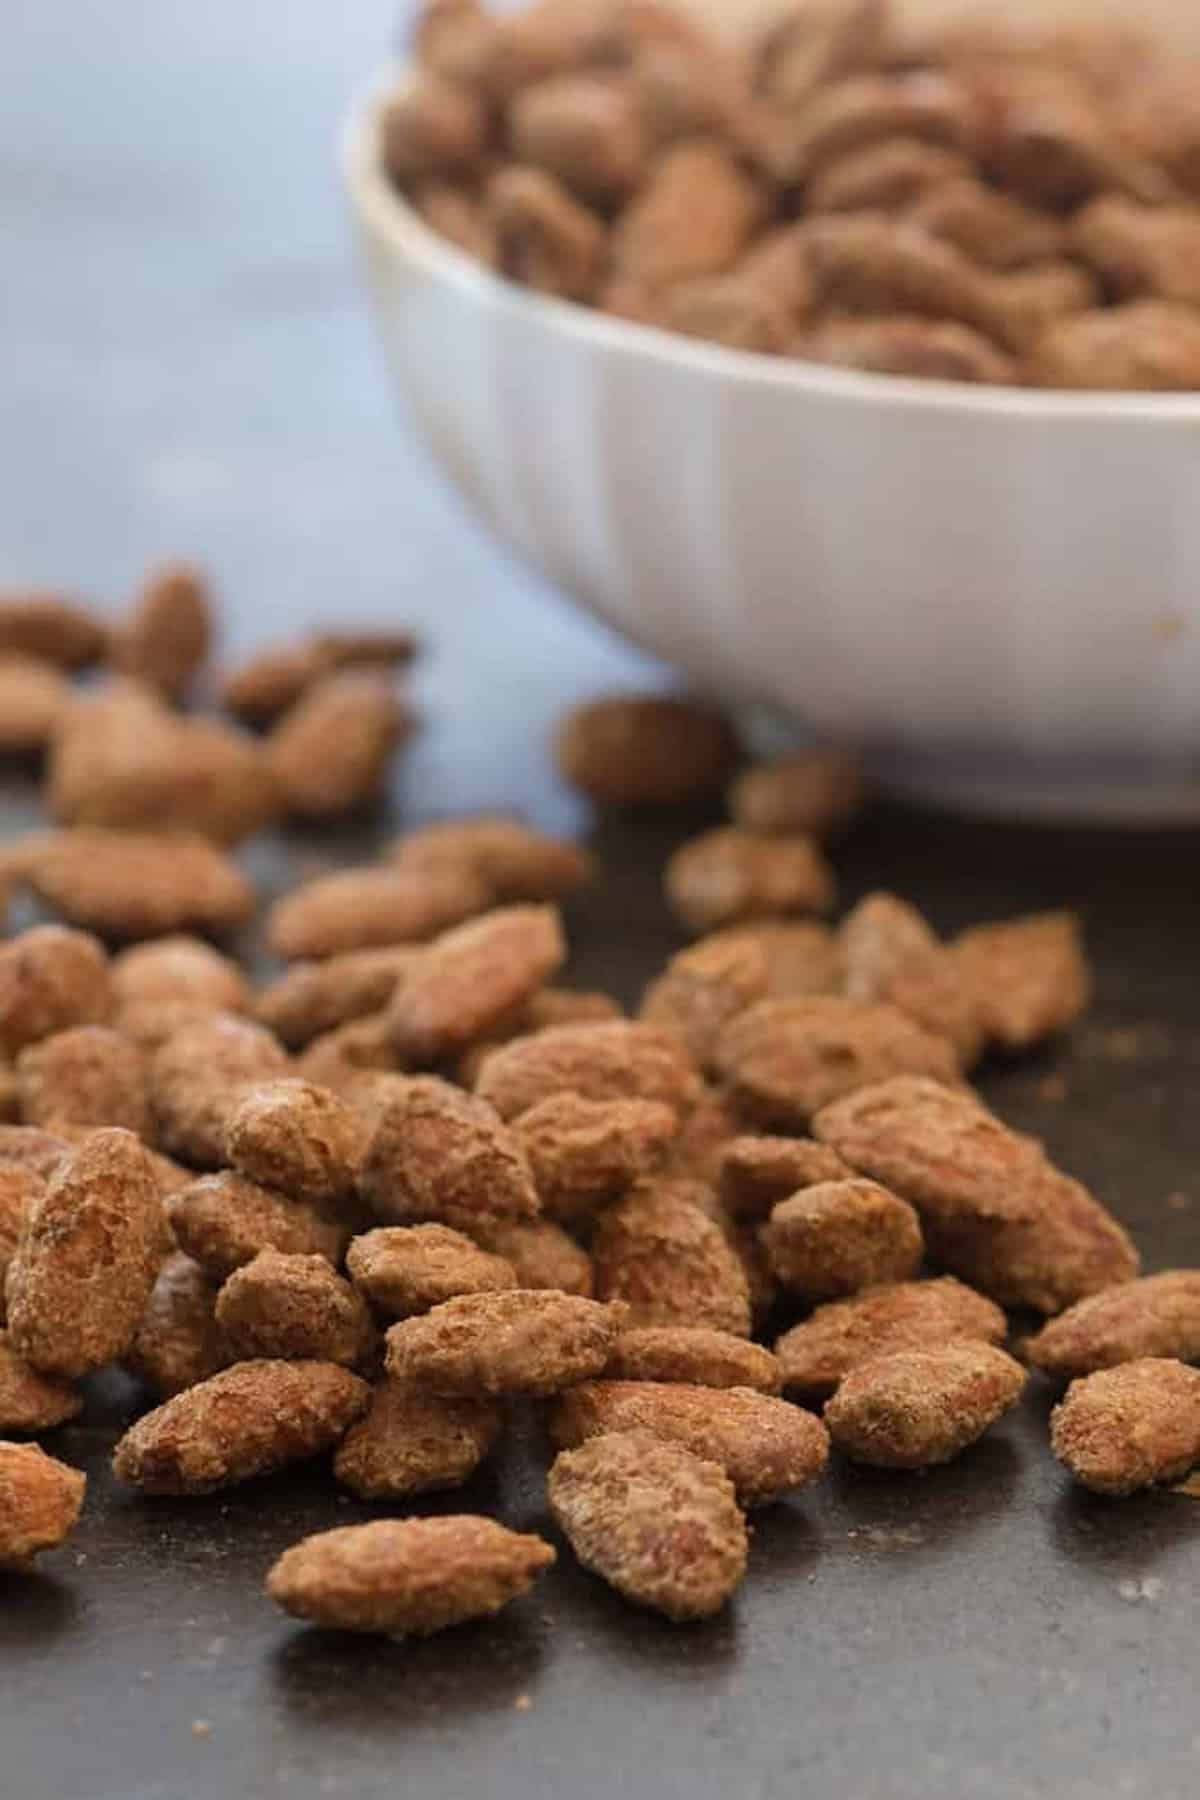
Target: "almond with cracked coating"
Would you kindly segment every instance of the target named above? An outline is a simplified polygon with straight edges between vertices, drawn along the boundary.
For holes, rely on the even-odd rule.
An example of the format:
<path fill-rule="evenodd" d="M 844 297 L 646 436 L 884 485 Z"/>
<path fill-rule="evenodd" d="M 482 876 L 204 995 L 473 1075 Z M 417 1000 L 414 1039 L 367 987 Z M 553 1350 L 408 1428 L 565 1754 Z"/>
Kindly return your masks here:
<path fill-rule="evenodd" d="M 910 1281 L 869 1289 L 850 1298 L 818 1306 L 809 1318 L 782 1335 L 774 1346 L 786 1389 L 812 1401 L 829 1397 L 852 1370 L 876 1358 L 902 1351 L 937 1348 L 962 1340 L 1001 1344 L 1007 1333 L 1007 1321 L 1001 1309 L 951 1276 L 927 1281 Z"/>
<path fill-rule="evenodd" d="M 0 1441 L 0 1570 L 26 1570 L 37 1553 L 60 1545 L 75 1526 L 82 1506 L 87 1481 L 83 1473 L 46 1454 L 37 1446 Z"/>
<path fill-rule="evenodd" d="M 547 1494 L 554 1517 L 581 1563 L 600 1576 L 627 1599 L 679 1621 L 709 1617 L 720 1610 L 744 1576 L 748 1549 L 746 1525 L 732 1483 L 720 1463 L 701 1459 L 682 1447 L 639 1432 L 614 1432 L 559 1453 L 547 1477 Z"/>
<path fill-rule="evenodd" d="M 1200 1371 L 1171 1358 L 1142 1358 L 1090 1374 L 1072 1382 L 1064 1399 L 1051 1414 L 1051 1445 L 1055 1455 L 1083 1485 L 1098 1493 L 1119 1497 L 1186 1475 L 1200 1460 Z"/>
<path fill-rule="evenodd" d="M 751 1309 L 745 1272 L 720 1227 L 691 1198 L 686 1184 L 667 1181 L 643 1183 L 604 1214 L 590 1246 L 597 1293 L 601 1299 L 625 1301 L 636 1325 L 703 1325 L 744 1338 L 750 1335 Z"/>
<path fill-rule="evenodd" d="M 435 1221 L 468 1232 L 482 1219 L 532 1217 L 538 1213 L 538 1200 L 529 1163 L 515 1134 L 486 1102 L 434 1076 L 395 1079 L 374 1123 L 359 1174 L 359 1193 L 383 1222 L 401 1224 Z"/>
<path fill-rule="evenodd" d="M 340 1261 L 350 1234 L 349 1227 L 311 1208 L 229 1171 L 196 1180 L 167 1200 L 167 1214 L 180 1247 L 202 1267 L 211 1280 L 220 1283 L 267 1248 L 291 1255 L 319 1255 L 335 1266 Z"/>
<path fill-rule="evenodd" d="M 845 975 L 844 990 L 849 999 L 886 1002 L 898 1008 L 930 1032 L 951 1040 L 965 1069 L 978 1059 L 984 1036 L 974 990 L 957 959 L 938 939 L 918 910 L 892 893 L 878 892 L 866 896 L 842 921 L 838 933 Z"/>
<path fill-rule="evenodd" d="M 504 1411 L 498 1402 L 474 1398 L 447 1398 L 426 1393 L 413 1384 L 386 1379 L 374 1389 L 368 1411 L 350 1429 L 337 1450 L 333 1466 L 336 1479 L 363 1500 L 396 1500 L 415 1494 L 457 1487 L 470 1478 L 497 1442 L 504 1424 Z"/>
<path fill-rule="evenodd" d="M 748 1389 L 728 1389 L 648 1382 L 593 1380 L 575 1386 L 559 1398 L 550 1419 L 551 1437 L 560 1448 L 570 1448 L 612 1432 L 644 1432 L 720 1465 L 733 1483 L 740 1503 L 747 1507 L 769 1504 L 786 1493 L 806 1486 L 824 1471 L 830 1441 L 825 1426 L 814 1415 L 786 1401 Z"/>
<path fill-rule="evenodd" d="M 487 1518 L 469 1515 L 378 1521 L 317 1534 L 291 1547 L 271 1568 L 266 1586 L 270 1595 L 288 1614 L 328 1629 L 392 1636 L 427 1636 L 470 1619 L 490 1616 L 527 1591 L 539 1574 L 556 1560 L 553 1548 L 536 1536 L 516 1533 Z"/>
<path fill-rule="evenodd" d="M 957 1343 L 937 1349 L 905 1351 L 874 1359 L 850 1372 L 823 1411 L 834 1445 L 855 1462 L 890 1469 L 920 1469 L 953 1460 L 1019 1400 L 1027 1378 L 1022 1366 L 998 1347 L 976 1343 Z"/>
<path fill-rule="evenodd" d="M 345 1260 L 350 1278 L 376 1311 L 392 1321 L 421 1314 L 460 1294 L 503 1291 L 519 1286 L 512 1263 L 483 1249 L 464 1234 L 441 1224 L 429 1223 L 407 1227 L 382 1227 L 353 1238 Z"/>
<path fill-rule="evenodd" d="M 123 1359 L 126 1366 L 150 1386 L 160 1399 L 167 1399 L 217 1373 L 234 1359 L 214 1314 L 219 1290 L 197 1261 L 182 1252 L 174 1252 L 164 1263 L 145 1306 L 135 1337 Z"/>
<path fill-rule="evenodd" d="M 750 1008 L 732 1023 L 718 1047 L 716 1062 L 745 1118 L 769 1128 L 804 1130 L 812 1116 L 841 1096 L 900 1074 L 922 1075 L 948 1084 L 958 1080 L 958 1060 L 949 1041 L 924 1029 L 893 1006 L 855 1001 L 841 996 L 814 996 L 786 1001 L 765 1000 Z"/>
<path fill-rule="evenodd" d="M 517 1117 L 512 1125 L 527 1154 L 544 1214 L 553 1219 L 570 1222 L 585 1221 L 661 1164 L 680 1129 L 676 1111 L 660 1102 L 637 1099 L 591 1100 L 571 1091 L 550 1096 Z"/>
<path fill-rule="evenodd" d="M 527 1001 L 565 961 L 566 946 L 557 909 L 543 906 L 516 906 L 498 909 L 441 934 L 414 963 L 395 992 L 389 1010 L 390 1033 L 399 1058 L 407 1066 L 424 1067 L 453 1057 Z"/>
<path fill-rule="evenodd" d="M 248 1089 L 288 1073 L 288 1058 L 275 1039 L 261 1027 L 236 1014 L 214 1013 L 197 1018 L 172 1034 L 151 1059 L 149 1073 L 150 1098 L 163 1149 L 185 1162 L 201 1168 L 221 1167 L 225 1159 L 225 1133 L 229 1118 Z"/>
<path fill-rule="evenodd" d="M 35 1168 L 0 1163 L 0 1326 L 6 1319 L 5 1287 L 8 1268 L 15 1254 L 26 1220 L 45 1191 L 45 1179 Z M 71 1154 L 71 1147 L 64 1142 L 49 1167 L 50 1173 L 64 1155 Z"/>
<path fill-rule="evenodd" d="M 1186 1363 L 1200 1362 L 1200 1269 L 1180 1269 L 1121 1283 L 1084 1298 L 1045 1325 L 1040 1332 L 1020 1346 L 1027 1360 L 1048 1374 L 1070 1379 L 1141 1358 L 1173 1358 Z"/>
<path fill-rule="evenodd" d="M 112 1469 L 121 1481 L 146 1493 L 164 1495 L 206 1494 L 225 1489 L 331 1450 L 369 1403 L 369 1385 L 341 1366 L 323 1361 L 258 1360 L 237 1364 L 184 1391 L 138 1420 L 117 1443 Z"/>
<path fill-rule="evenodd" d="M 107 957 L 98 939 L 86 933 L 55 925 L 33 927 L 0 947 L 0 1046 L 10 1058 L 26 1045 L 76 1025 L 104 1022 L 112 1011 L 113 997 Z"/>
<path fill-rule="evenodd" d="M 784 1287 L 810 1303 L 841 1297 L 869 1287 L 908 1280 L 920 1266 L 924 1246 L 919 1220 L 912 1206 L 876 1183 L 858 1177 L 810 1186 L 776 1205 L 758 1234 L 771 1267 Z"/>
<path fill-rule="evenodd" d="M 417 1383 L 436 1393 L 452 1396 L 548 1395 L 601 1372 L 627 1319 L 626 1309 L 555 1291 L 515 1290 L 456 1297 L 426 1314 L 392 1326 L 387 1334 L 387 1371 L 392 1377 Z"/>
<path fill-rule="evenodd" d="M 18 1433 L 35 1435 L 54 1429 L 78 1415 L 82 1407 L 82 1396 L 74 1385 L 63 1378 L 38 1371 L 14 1350 L 5 1331 L 0 1331 L 0 1435 Z"/>
<path fill-rule="evenodd" d="M 700 1080 L 684 1047 L 670 1034 L 648 1025 L 623 1019 L 550 1027 L 497 1048 L 484 1060 L 474 1088 L 478 1096 L 492 1104 L 504 1119 L 513 1120 L 553 1094 L 572 1093 L 594 1102 L 627 1099 L 653 1100 L 671 1107 L 682 1119 L 700 1096 Z"/>
<path fill-rule="evenodd" d="M 13 1348 L 42 1372 L 74 1379 L 121 1357 L 132 1341 L 166 1249 L 165 1221 L 157 1181 L 144 1148 L 130 1132 L 111 1128 L 93 1133 L 61 1164 L 30 1211 L 7 1276 L 8 1329 Z"/>
<path fill-rule="evenodd" d="M 377 1347 L 377 1337 L 369 1309 L 360 1294 L 320 1255 L 287 1254 L 267 1248 L 231 1274 L 218 1294 L 214 1316 L 235 1360 L 262 1358 L 324 1361 L 354 1368 L 368 1366 Z"/>
<path fill-rule="evenodd" d="M 776 1357 L 763 1347 L 733 1334 L 705 1326 L 634 1326 L 621 1334 L 603 1373 L 603 1379 L 676 1383 L 717 1388 L 741 1387 L 776 1395 L 782 1384 Z"/>
<path fill-rule="evenodd" d="M 313 1206 L 334 1206 L 352 1197 L 369 1130 L 361 1116 L 333 1092 L 303 1079 L 287 1077 L 247 1088 L 227 1119 L 225 1131 L 226 1159 L 235 1172 Z"/>

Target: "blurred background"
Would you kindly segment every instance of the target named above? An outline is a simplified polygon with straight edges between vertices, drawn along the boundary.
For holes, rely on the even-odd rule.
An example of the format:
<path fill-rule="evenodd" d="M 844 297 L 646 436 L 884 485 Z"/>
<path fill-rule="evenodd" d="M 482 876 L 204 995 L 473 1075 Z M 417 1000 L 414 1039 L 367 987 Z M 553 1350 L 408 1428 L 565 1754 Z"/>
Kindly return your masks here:
<path fill-rule="evenodd" d="M 8 451 L 0 497 L 0 586 L 60 585 L 114 607 L 125 601 L 148 563 L 163 554 L 199 559 L 213 574 L 230 653 L 341 611 L 351 621 L 411 619 L 429 640 L 416 688 L 431 725 L 405 760 L 404 784 L 415 808 L 435 785 L 439 812 L 502 803 L 519 791 L 547 826 L 569 826 L 574 810 L 549 769 L 544 735 L 555 715 L 576 696 L 657 672 L 514 565 L 475 526 L 395 412 L 362 296 L 334 152 L 350 98 L 387 55 L 413 8 L 390 0 L 359 0 L 340 8 L 309 0 L 5 0 L 0 99 L 0 207 L 4 220 L 0 411 Z"/>

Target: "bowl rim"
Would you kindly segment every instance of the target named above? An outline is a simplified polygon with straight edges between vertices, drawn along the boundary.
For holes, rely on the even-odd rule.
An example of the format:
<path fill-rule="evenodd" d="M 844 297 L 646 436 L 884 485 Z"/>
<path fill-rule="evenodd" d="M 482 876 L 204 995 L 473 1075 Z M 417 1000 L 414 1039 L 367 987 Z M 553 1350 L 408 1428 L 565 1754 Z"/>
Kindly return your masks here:
<path fill-rule="evenodd" d="M 671 365 L 724 382 L 921 414 L 971 415 L 1048 424 L 1107 418 L 1183 428 L 1200 426 L 1200 393 L 1046 390 L 857 371 L 729 348 L 612 315 L 514 284 L 430 228 L 385 175 L 380 148 L 382 112 L 387 101 L 413 72 L 412 64 L 398 59 L 376 71 L 353 100 L 341 133 L 340 160 L 344 182 L 357 212 L 393 251 L 437 280 L 501 313 L 530 320 L 552 335 L 631 358 Z"/>

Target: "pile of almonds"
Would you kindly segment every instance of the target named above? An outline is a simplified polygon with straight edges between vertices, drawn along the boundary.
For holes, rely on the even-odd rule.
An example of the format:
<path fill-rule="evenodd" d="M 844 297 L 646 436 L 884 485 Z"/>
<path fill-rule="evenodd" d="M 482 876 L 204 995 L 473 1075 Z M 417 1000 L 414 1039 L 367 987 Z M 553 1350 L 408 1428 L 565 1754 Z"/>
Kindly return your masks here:
<path fill-rule="evenodd" d="M 115 1363 L 140 1378 L 155 1402 L 115 1444 L 116 1477 L 145 1495 L 208 1495 L 310 1458 L 330 1458 L 334 1483 L 399 1515 L 319 1534 L 287 1549 L 266 1576 L 269 1594 L 298 1618 L 359 1631 L 420 1634 L 502 1608 L 556 1559 L 551 1544 L 479 1516 L 403 1517 L 413 1497 L 465 1483 L 499 1442 L 515 1406 L 542 1406 L 555 1453 L 547 1477 L 548 1508 L 574 1556 L 631 1601 L 683 1621 L 718 1611 L 747 1570 L 747 1513 L 819 1480 L 831 1452 L 880 1469 L 915 1470 L 954 1459 L 1018 1401 L 1031 1367 L 1071 1384 L 1050 1425 L 1054 1453 L 1090 1488 L 1117 1495 L 1186 1473 L 1200 1451 L 1200 1271 L 1138 1277 L 1138 1254 L 1119 1223 L 1035 1141 L 1004 1126 L 967 1084 L 990 1047 L 1016 1054 L 1071 1026 L 1087 1003 L 1090 979 L 1074 919 L 1056 914 L 980 925 L 947 943 L 898 895 L 873 893 L 831 927 L 836 894 L 828 847 L 863 804 L 861 772 L 845 754 L 816 753 L 745 767 L 728 720 L 689 699 L 611 697 L 563 722 L 556 751 L 565 778 L 604 807 L 670 806 L 725 792 L 732 821 L 683 845 L 665 869 L 665 893 L 691 943 L 672 957 L 629 1017 L 611 996 L 560 985 L 567 950 L 560 905 L 594 873 L 588 852 L 509 817 L 454 818 L 406 832 L 371 865 L 307 882 L 269 907 L 265 930 L 282 967 L 265 984 L 189 927 L 219 932 L 253 910 L 256 895 L 216 841 L 238 835 L 219 784 L 196 780 L 195 744 L 232 742 L 275 793 L 358 797 L 348 766 L 379 778 L 383 739 L 345 699 L 355 681 L 375 707 L 381 675 L 343 672 L 346 658 L 395 657 L 400 640 L 319 637 L 228 679 L 223 692 L 259 722 L 282 715 L 263 740 L 174 709 L 209 634 L 195 579 L 173 572 L 171 608 L 195 627 L 150 628 L 166 577 L 115 635 L 58 603 L 0 602 L 0 641 L 65 690 L 47 747 L 47 805 L 68 823 L 8 850 L 10 870 L 68 923 L 36 923 L 0 946 L 0 1565 L 19 1567 L 68 1536 L 84 1502 L 84 1476 L 20 1438 L 48 1434 L 80 1412 L 84 1378 Z M 105 653 L 121 673 L 79 698 L 62 670 Z M 327 706 L 343 722 L 311 770 L 304 725 Z M 131 774 L 142 727 L 162 750 L 146 787 Z M 1009 1353 L 1007 1308 L 1046 1321 Z M 243 884 L 240 906 L 207 905 L 221 878 Z M 73 761 L 82 710 L 94 753 Z"/>
<path fill-rule="evenodd" d="M 383 112 L 380 151 L 389 177 L 433 229 L 509 279 L 616 316 L 740 349 L 889 374 L 1065 389 L 1185 390 L 1200 387 L 1200 66 L 1106 23 L 1025 32 L 972 22 L 917 34 L 894 17 L 888 0 L 795 0 L 760 41 L 738 48 L 660 0 L 534 0 L 519 14 L 493 17 L 478 0 L 428 0 L 415 36 L 416 68 Z"/>

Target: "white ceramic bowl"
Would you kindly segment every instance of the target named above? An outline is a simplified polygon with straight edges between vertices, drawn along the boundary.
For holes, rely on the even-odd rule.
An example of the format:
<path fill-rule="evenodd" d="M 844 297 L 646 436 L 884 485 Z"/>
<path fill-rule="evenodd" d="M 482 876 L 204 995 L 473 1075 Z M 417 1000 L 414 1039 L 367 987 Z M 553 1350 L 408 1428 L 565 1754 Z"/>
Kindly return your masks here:
<path fill-rule="evenodd" d="M 386 181 L 377 149 L 381 100 L 401 76 L 395 69 L 375 82 L 350 119 L 343 156 L 376 315 L 395 382 L 439 462 L 496 533 L 571 595 L 717 696 L 769 705 L 811 735 L 861 743 L 885 781 L 920 796 L 982 809 L 1148 822 L 1200 818 L 1200 396 L 1114 396 L 993 389 L 857 374 L 734 352 L 614 320 L 503 282 L 430 232 Z M 1109 0 L 1106 11 L 1145 23 L 1148 0 Z M 1191 7 L 1158 0 L 1186 34 L 1197 31 Z"/>

